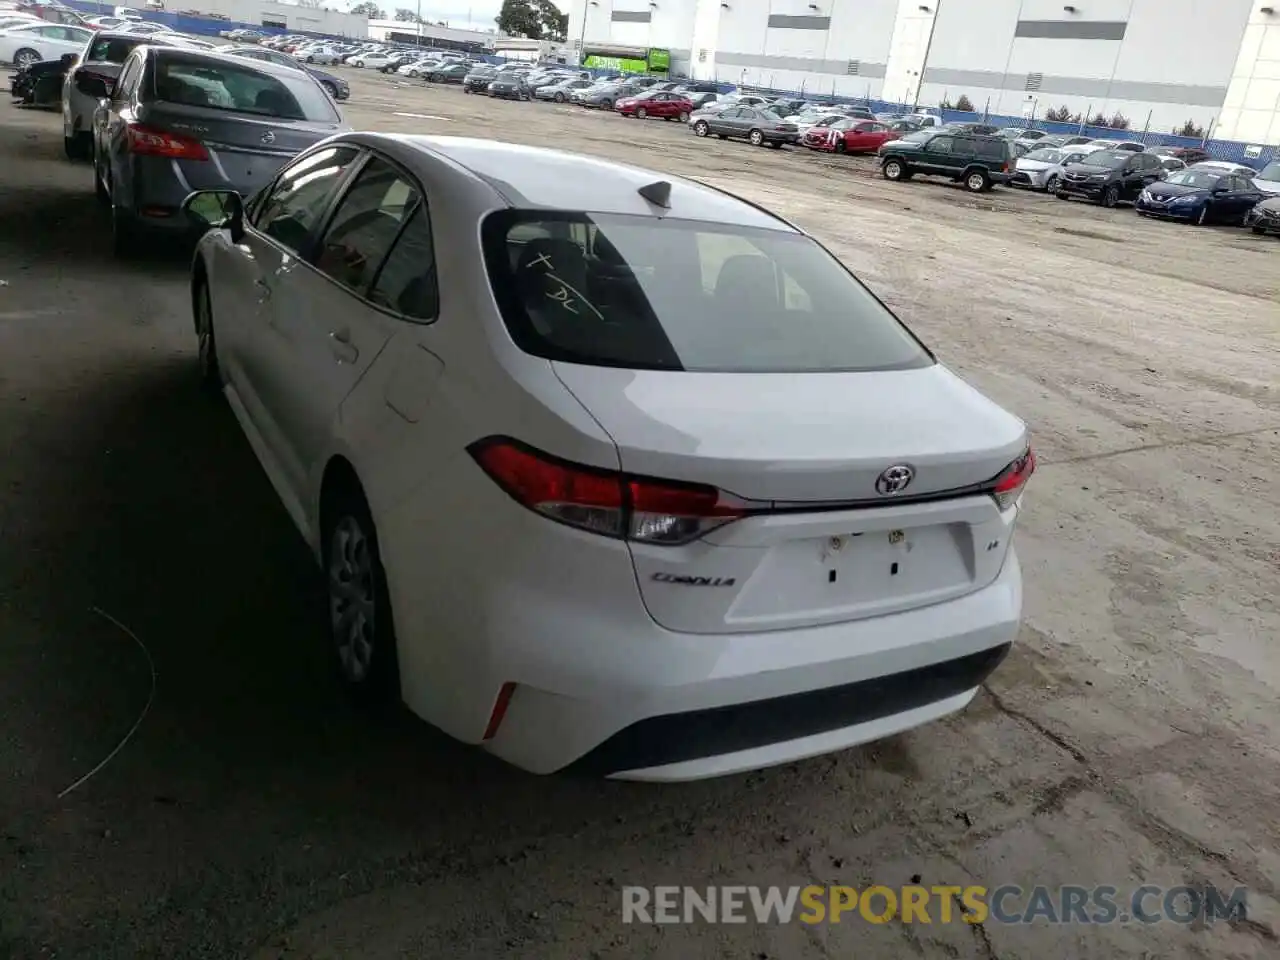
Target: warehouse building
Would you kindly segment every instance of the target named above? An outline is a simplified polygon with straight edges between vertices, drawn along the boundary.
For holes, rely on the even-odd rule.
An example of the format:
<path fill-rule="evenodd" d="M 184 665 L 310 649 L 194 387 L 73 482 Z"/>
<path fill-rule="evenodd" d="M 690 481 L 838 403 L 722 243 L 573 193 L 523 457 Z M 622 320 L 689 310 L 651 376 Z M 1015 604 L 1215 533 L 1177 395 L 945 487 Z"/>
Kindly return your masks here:
<path fill-rule="evenodd" d="M 931 0 L 571 0 L 569 31 L 571 45 L 588 52 L 594 47 L 670 50 L 672 71 L 693 77 L 745 85 L 931 106 L 966 98 L 979 111 L 1032 118 L 1064 110 L 1072 116 L 1123 115 L 1132 130 L 1169 131 L 1188 123 L 1217 137 L 1273 144 L 1280 140 L 1280 0 Z"/>

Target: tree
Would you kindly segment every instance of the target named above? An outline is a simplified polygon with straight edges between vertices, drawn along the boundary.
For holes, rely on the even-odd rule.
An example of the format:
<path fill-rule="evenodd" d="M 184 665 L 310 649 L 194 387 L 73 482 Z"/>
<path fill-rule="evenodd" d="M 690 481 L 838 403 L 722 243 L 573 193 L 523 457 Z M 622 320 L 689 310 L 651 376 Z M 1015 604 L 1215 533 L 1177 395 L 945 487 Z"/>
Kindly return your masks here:
<path fill-rule="evenodd" d="M 426 23 L 425 19 L 420 17 L 415 11 L 407 8 L 397 8 L 394 13 L 394 20 L 401 22 L 418 23 Z"/>
<path fill-rule="evenodd" d="M 972 103 L 966 95 L 961 95 L 956 102 L 954 109 L 963 112 L 976 112 Z"/>
<path fill-rule="evenodd" d="M 1128 130 L 1130 126 L 1129 119 L 1117 111 L 1106 124 L 1113 129 L 1122 130 Z"/>
<path fill-rule="evenodd" d="M 1191 138 L 1204 139 L 1205 135 L 1205 129 L 1191 120 L 1187 120 L 1181 127 L 1177 127 L 1172 130 L 1173 135 Z"/>
<path fill-rule="evenodd" d="M 1068 122 L 1071 118 L 1071 112 L 1069 108 L 1064 105 L 1056 108 L 1051 108 L 1046 111 L 1045 118 L 1048 121 L 1061 122 Z"/>
<path fill-rule="evenodd" d="M 350 8 L 350 13 L 358 15 L 362 14 L 366 16 L 370 19 L 385 19 L 385 12 L 377 6 L 372 0 L 365 0 L 356 4 Z"/>
<path fill-rule="evenodd" d="M 504 0 L 500 12 L 495 21 L 500 31 L 511 36 L 542 40 L 552 40 L 562 42 L 566 39 L 568 17 L 550 0 Z"/>

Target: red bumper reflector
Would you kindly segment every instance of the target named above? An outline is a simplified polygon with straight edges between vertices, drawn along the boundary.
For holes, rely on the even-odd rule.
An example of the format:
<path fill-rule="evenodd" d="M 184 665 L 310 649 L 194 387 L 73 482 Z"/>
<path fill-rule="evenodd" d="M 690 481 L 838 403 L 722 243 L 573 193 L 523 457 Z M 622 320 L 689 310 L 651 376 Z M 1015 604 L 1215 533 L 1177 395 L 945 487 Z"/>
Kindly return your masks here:
<path fill-rule="evenodd" d="M 498 694 L 487 726 L 483 736 L 484 741 L 491 740 L 496 734 L 503 720 L 516 687 L 515 682 L 507 682 L 502 685 Z"/>

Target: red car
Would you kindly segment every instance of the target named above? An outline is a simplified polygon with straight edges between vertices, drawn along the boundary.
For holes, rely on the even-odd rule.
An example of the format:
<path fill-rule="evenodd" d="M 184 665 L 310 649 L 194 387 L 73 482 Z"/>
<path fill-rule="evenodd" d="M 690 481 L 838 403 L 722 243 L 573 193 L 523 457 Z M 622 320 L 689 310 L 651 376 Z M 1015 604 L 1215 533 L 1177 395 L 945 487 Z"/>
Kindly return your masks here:
<path fill-rule="evenodd" d="M 625 116 L 633 116 L 639 119 L 650 117 L 657 117 L 665 119 L 677 119 L 682 122 L 686 122 L 694 107 L 690 100 L 681 95 L 666 91 L 649 91 L 636 96 L 618 100 L 615 104 L 615 111 Z"/>
<path fill-rule="evenodd" d="M 837 121 L 825 127 L 814 127 L 807 131 L 801 142 L 804 146 L 814 149 L 838 153 L 874 153 L 887 141 L 897 138 L 897 133 L 883 123 L 855 118 Z"/>

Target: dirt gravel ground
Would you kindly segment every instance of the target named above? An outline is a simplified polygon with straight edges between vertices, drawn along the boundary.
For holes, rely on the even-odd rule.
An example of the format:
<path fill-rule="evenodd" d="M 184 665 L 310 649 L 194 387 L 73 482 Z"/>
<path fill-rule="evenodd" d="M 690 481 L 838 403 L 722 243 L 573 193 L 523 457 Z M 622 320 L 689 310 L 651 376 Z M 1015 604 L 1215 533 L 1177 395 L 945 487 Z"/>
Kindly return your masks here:
<path fill-rule="evenodd" d="M 1014 652 L 963 716 L 860 750 L 727 780 L 661 787 L 523 776 L 408 719 L 374 721 L 351 712 L 327 677 L 310 561 L 229 415 L 197 395 L 183 252 L 128 266 L 112 262 L 87 167 L 62 161 L 57 116 L 4 107 L 0 137 L 0 958 L 313 960 L 417 958 L 1033 958 L 1259 958 L 1280 955 L 1280 589 L 1280 244 L 1236 230 L 1187 228 L 1005 190 L 975 197 L 941 184 L 884 184 L 869 162 L 695 140 L 679 124 L 635 121 L 547 105 L 498 103 L 354 72 L 348 118 L 359 128 L 491 136 L 581 150 L 707 180 L 767 204 L 820 236 L 959 372 L 1030 423 L 1041 460 L 1018 536 L 1027 584 L 1025 629 Z M 621 885 L 875 883 L 1249 887 L 1249 919 L 1234 924 L 1051 924 L 622 925 Z M 155 699 L 134 739 L 102 772 L 58 798 L 112 749 L 148 702 L 151 672 L 140 647 L 108 617 L 135 633 L 155 661 Z"/>

